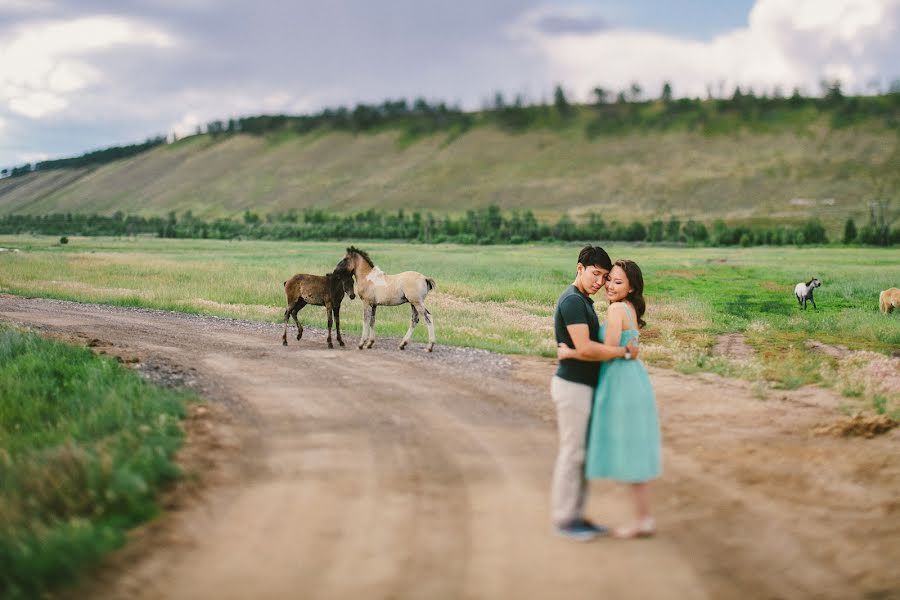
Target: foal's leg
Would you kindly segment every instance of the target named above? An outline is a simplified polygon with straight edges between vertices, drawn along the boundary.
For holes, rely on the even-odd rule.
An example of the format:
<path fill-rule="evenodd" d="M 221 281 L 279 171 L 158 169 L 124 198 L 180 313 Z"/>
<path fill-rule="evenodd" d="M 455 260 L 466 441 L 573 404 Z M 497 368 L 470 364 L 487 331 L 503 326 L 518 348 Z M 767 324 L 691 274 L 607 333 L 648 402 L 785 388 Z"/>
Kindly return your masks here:
<path fill-rule="evenodd" d="M 375 317 L 377 305 L 372 304 L 371 311 L 369 334 L 369 340 L 367 348 L 372 348 L 374 344 L 374 337 Z"/>
<path fill-rule="evenodd" d="M 432 353 L 435 342 L 435 336 L 434 329 L 433 318 L 430 312 L 422 303 L 421 307 L 428 331 L 429 343 L 425 350 Z"/>
<path fill-rule="evenodd" d="M 415 306 L 411 304 L 411 318 L 410 325 L 407 332 L 401 342 L 399 348 L 401 351 L 405 348 L 410 339 L 414 329 L 419 321 L 419 315 L 417 310 Z"/>
<path fill-rule="evenodd" d="M 331 333 L 333 323 L 332 312 L 332 307 L 330 303 L 326 303 L 325 309 L 327 314 L 327 344 L 329 348 L 333 348 Z"/>
<path fill-rule="evenodd" d="M 291 314 L 292 310 L 292 306 L 289 305 L 284 314 L 284 330 L 282 339 L 284 347 L 288 345 L 287 340 L 287 334 L 288 324 Z"/>
<path fill-rule="evenodd" d="M 340 329 L 339 315 L 340 311 L 340 304 L 333 306 L 333 311 L 335 323 L 336 333 L 336 338 L 340 346 L 346 346 L 342 340 Z"/>
<path fill-rule="evenodd" d="M 364 303 L 363 308 L 363 312 L 362 335 L 358 347 L 360 350 L 363 349 L 367 339 L 369 328 L 369 324 L 370 314 L 374 308 L 369 305 Z"/>
<path fill-rule="evenodd" d="M 298 313 L 307 303 L 301 299 L 295 304 L 292 313 L 293 318 L 298 328 L 297 340 L 299 341 L 302 337 L 303 332 L 303 328 L 298 319 Z"/>
<path fill-rule="evenodd" d="M 817 307 L 815 303 L 814 298 L 812 294 L 810 294 L 809 300 L 812 304 L 815 310 L 817 310 Z"/>

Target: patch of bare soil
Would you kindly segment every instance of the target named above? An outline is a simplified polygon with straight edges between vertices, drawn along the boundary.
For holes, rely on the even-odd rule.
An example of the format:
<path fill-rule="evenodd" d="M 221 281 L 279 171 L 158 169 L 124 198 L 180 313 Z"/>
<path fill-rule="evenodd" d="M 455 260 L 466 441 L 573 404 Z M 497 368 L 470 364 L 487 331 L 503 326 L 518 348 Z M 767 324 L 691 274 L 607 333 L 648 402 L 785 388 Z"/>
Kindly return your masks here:
<path fill-rule="evenodd" d="M 725 357 L 731 359 L 742 359 L 751 357 L 755 354 L 755 350 L 747 343 L 745 336 L 739 333 L 732 333 L 718 336 L 718 340 L 712 351 L 713 355 Z"/>
<path fill-rule="evenodd" d="M 817 427 L 813 430 L 815 434 L 824 435 L 853 436 L 860 436 L 869 438 L 886 433 L 897 427 L 900 423 L 886 415 L 866 416 L 859 413 L 850 417 L 828 424 Z"/>
<path fill-rule="evenodd" d="M 838 359 L 848 356 L 851 352 L 846 346 L 838 345 L 831 345 L 820 342 L 816 340 L 807 340 L 805 343 L 806 347 L 816 352 Z"/>
<path fill-rule="evenodd" d="M 206 399 L 187 420 L 188 442 L 180 457 L 188 476 L 162 500 L 168 509 L 163 517 L 137 530 L 128 546 L 66 595 L 73 598 L 512 598 L 900 598 L 899 428 L 871 438 L 812 434 L 813 428 L 833 419 L 842 400 L 829 390 L 810 387 L 758 399 L 749 383 L 708 375 L 693 377 L 651 368 L 663 429 L 665 474 L 653 485 L 659 536 L 639 543 L 607 539 L 581 545 L 554 537 L 549 526 L 549 484 L 556 448 L 555 415 L 547 390 L 556 361 L 437 346 L 431 355 L 416 347 L 398 352 L 395 340 L 378 339 L 375 350 L 327 349 L 322 333 L 310 329 L 301 342 L 282 347 L 280 325 L 0 295 L 0 320 L 93 346 L 160 382 L 193 387 Z M 629 518 L 627 489 L 609 482 L 592 482 L 587 517 L 615 525 Z"/>

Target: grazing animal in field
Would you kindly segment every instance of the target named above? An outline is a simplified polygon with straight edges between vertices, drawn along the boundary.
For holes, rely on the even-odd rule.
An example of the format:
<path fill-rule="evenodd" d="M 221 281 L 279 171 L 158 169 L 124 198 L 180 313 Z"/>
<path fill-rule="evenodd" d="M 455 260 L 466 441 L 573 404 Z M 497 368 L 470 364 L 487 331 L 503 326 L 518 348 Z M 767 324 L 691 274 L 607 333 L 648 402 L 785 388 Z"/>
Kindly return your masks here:
<path fill-rule="evenodd" d="M 814 289 L 821 286 L 821 282 L 815 277 L 805 283 L 801 282 L 796 284 L 794 291 L 796 297 L 801 308 L 805 310 L 806 308 L 807 301 L 811 302 L 814 308 L 817 309 L 813 296 Z"/>
<path fill-rule="evenodd" d="M 896 308 L 900 308 L 900 289 L 893 287 L 885 290 L 880 293 L 879 297 L 880 311 L 885 314 L 889 314 Z"/>
<path fill-rule="evenodd" d="M 424 304 L 426 296 L 435 286 L 435 280 L 412 270 L 392 275 L 388 275 L 375 266 L 368 254 L 351 246 L 347 249 L 345 257 L 335 266 L 335 272 L 342 271 L 353 274 L 356 281 L 356 290 L 363 304 L 363 330 L 358 349 L 371 348 L 374 343 L 374 328 L 376 307 L 380 305 L 394 306 L 409 302 L 411 306 L 411 319 L 409 328 L 399 346 L 401 350 L 406 347 L 419 320 L 420 315 L 424 318 L 428 331 L 429 342 L 426 348 L 428 352 L 433 351 L 435 340 L 433 317 Z"/>
<path fill-rule="evenodd" d="M 284 322 L 283 345 L 287 346 L 287 338 L 288 320 L 292 316 L 298 328 L 297 340 L 301 339 L 303 332 L 303 328 L 298 319 L 298 312 L 308 304 L 326 307 L 328 331 L 327 343 L 329 348 L 333 348 L 331 333 L 333 316 L 336 327 L 336 339 L 341 346 L 345 345 L 341 337 L 339 319 L 341 303 L 345 294 L 349 295 L 351 300 L 355 298 L 352 275 L 342 271 L 337 271 L 324 276 L 305 274 L 298 274 L 283 283 L 287 301 L 287 309 L 284 314 Z"/>

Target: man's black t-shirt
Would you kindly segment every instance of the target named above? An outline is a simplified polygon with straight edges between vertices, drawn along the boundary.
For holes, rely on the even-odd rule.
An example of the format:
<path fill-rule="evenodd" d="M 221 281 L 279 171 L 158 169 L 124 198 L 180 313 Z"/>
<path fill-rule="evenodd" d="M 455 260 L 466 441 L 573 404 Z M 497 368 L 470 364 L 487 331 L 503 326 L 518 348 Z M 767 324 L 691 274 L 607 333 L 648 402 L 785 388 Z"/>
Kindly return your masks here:
<path fill-rule="evenodd" d="M 555 334 L 557 343 L 563 342 L 573 349 L 574 344 L 567 330 L 567 325 L 582 324 L 587 324 L 589 329 L 589 336 L 591 341 L 599 341 L 599 320 L 593 305 L 593 301 L 573 284 L 568 287 L 558 299 L 554 317 Z M 566 359 L 560 361 L 556 374 L 562 379 L 595 387 L 598 379 L 600 363 L 575 359 Z"/>

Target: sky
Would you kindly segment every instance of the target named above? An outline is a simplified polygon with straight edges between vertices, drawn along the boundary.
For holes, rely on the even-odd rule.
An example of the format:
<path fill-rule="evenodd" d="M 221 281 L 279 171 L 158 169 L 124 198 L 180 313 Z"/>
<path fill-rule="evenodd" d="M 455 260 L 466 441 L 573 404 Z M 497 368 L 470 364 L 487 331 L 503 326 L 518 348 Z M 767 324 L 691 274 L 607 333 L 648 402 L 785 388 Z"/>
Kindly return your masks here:
<path fill-rule="evenodd" d="M 586 101 L 597 85 L 617 92 L 637 82 L 649 98 L 658 96 L 664 82 L 671 82 L 675 96 L 729 95 L 736 84 L 762 92 L 801 90 L 818 95 L 822 79 L 840 79 L 848 93 L 876 93 L 900 78 L 900 0 L 383 0 L 116 0 L 0 0 L 0 167 L 77 154 L 114 145 L 135 143 L 159 134 L 187 134 L 211 120 L 268 113 L 312 113 L 327 107 L 422 97 L 475 110 L 487 104 L 496 92 L 538 101 L 551 99 L 554 87 L 560 84 L 572 100 Z"/>

